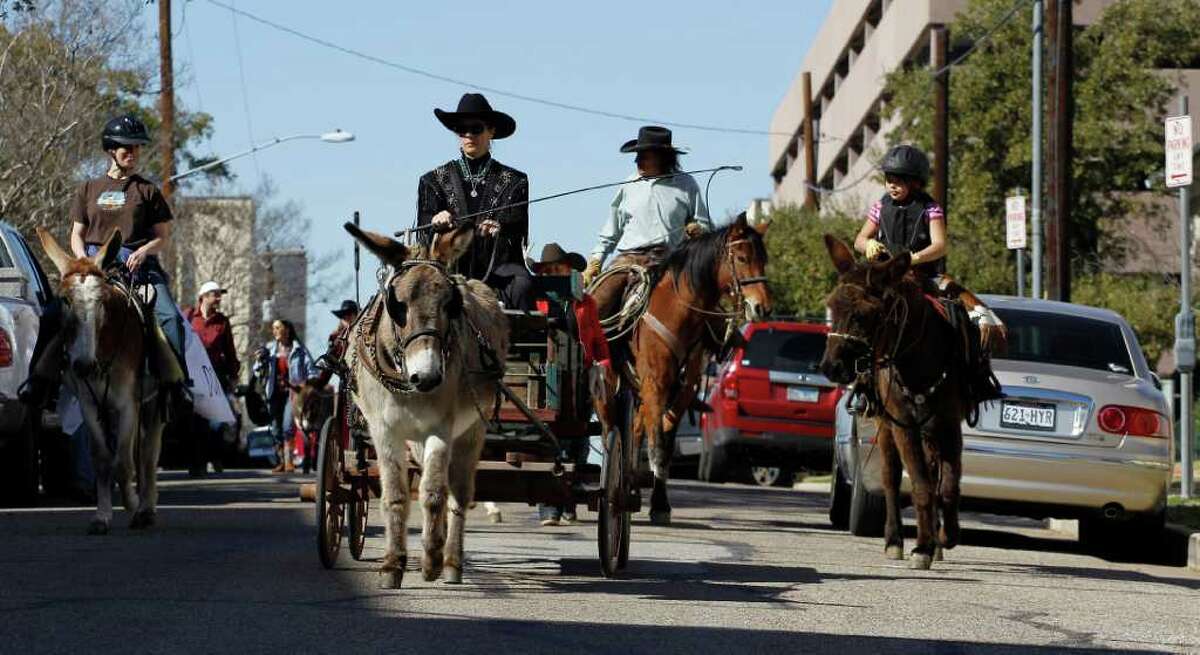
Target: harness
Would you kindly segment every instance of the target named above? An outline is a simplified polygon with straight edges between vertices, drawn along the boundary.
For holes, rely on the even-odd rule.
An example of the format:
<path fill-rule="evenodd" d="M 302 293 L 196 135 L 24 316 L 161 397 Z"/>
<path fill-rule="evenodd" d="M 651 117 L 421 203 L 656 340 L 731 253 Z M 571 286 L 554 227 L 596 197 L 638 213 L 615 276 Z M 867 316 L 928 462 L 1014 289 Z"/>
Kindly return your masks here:
<path fill-rule="evenodd" d="M 84 386 L 96 407 L 98 420 L 106 441 L 117 437 L 111 427 L 111 420 L 108 409 L 112 377 L 111 373 L 116 354 L 115 352 L 107 361 L 97 362 L 95 373 L 87 376 L 77 376 Z M 126 306 L 132 308 L 145 332 L 147 316 L 145 307 L 130 284 L 128 273 L 124 268 L 114 267 L 104 272 L 103 278 L 106 284 L 112 286 L 125 301 Z M 136 403 L 140 406 L 150 399 L 144 397 L 144 382 L 147 351 L 143 355 L 143 361 L 139 362 L 135 376 L 136 382 Z M 128 313 L 122 312 L 118 333 L 125 334 Z M 93 376 L 103 380 L 103 393 L 98 393 L 91 380 Z M 141 419 L 136 420 L 135 447 L 140 441 Z M 107 443 L 110 450 L 115 452 L 118 443 Z M 144 343 L 148 345 L 150 336 L 144 334 Z"/>
<path fill-rule="evenodd" d="M 865 347 L 865 354 L 855 359 L 855 373 L 859 381 L 852 392 L 856 395 L 877 393 L 876 381 L 881 370 L 888 372 L 888 396 L 883 398 L 869 397 L 882 416 L 890 422 L 904 429 L 920 431 L 933 417 L 935 412 L 925 411 L 923 416 L 918 415 L 916 409 L 926 407 L 931 399 L 941 390 L 948 377 L 948 368 L 944 368 L 934 381 L 922 388 L 914 389 L 905 381 L 897 363 L 899 358 L 911 351 L 923 338 L 928 324 L 929 313 L 923 315 L 919 334 L 907 347 L 901 350 L 910 312 L 907 298 L 889 290 L 885 295 L 885 301 L 891 300 L 886 324 L 898 326 L 899 330 L 889 352 L 880 357 L 876 343 L 882 339 L 882 329 L 874 342 L 862 336 L 846 332 L 832 331 L 827 334 L 827 338 L 848 341 Z M 893 387 L 914 406 L 915 421 L 911 423 L 903 421 L 889 412 L 887 406 Z M 866 288 L 858 285 L 842 283 L 857 288 L 866 293 Z"/>

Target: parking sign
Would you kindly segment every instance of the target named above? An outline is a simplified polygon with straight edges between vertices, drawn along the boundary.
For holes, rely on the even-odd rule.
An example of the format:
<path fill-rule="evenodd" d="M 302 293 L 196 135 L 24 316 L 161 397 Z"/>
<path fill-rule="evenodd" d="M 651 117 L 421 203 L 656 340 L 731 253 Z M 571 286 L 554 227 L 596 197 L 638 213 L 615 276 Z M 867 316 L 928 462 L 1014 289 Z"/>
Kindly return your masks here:
<path fill-rule="evenodd" d="M 1006 198 L 1006 240 L 1008 249 L 1023 249 L 1027 248 L 1025 196 L 1014 196 Z"/>
<path fill-rule="evenodd" d="M 1192 128 L 1190 115 L 1168 117 L 1165 122 L 1165 151 L 1166 163 L 1165 170 L 1166 184 L 1168 188 L 1187 186 L 1192 184 L 1193 173 L 1192 136 Z"/>

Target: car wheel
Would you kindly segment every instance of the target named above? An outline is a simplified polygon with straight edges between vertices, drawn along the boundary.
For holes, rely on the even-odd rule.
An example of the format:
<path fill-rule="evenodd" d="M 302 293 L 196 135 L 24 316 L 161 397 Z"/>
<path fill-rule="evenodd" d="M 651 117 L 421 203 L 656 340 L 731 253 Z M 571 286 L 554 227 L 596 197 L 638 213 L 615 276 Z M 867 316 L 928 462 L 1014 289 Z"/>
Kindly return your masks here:
<path fill-rule="evenodd" d="M 849 523 L 849 511 L 852 492 L 852 488 L 843 475 L 835 454 L 830 486 L 829 517 L 832 526 L 839 530 L 847 530 Z"/>
<path fill-rule="evenodd" d="M 750 477 L 756 485 L 764 487 L 790 487 L 794 484 L 795 474 L 790 470 L 783 467 L 755 466 L 750 466 Z"/>
<path fill-rule="evenodd" d="M 3 453 L 3 469 L 0 473 L 0 504 L 12 503 L 19 506 L 33 505 L 37 499 L 39 487 L 39 469 L 37 445 L 38 426 L 33 413 L 26 411 L 26 415 L 17 433 L 13 435 Z"/>
<path fill-rule="evenodd" d="M 856 472 L 855 478 L 851 485 L 851 491 L 848 515 L 848 528 L 853 535 L 863 537 L 882 537 L 886 515 L 886 503 L 884 498 L 870 493 L 862 483 L 861 470 Z"/>

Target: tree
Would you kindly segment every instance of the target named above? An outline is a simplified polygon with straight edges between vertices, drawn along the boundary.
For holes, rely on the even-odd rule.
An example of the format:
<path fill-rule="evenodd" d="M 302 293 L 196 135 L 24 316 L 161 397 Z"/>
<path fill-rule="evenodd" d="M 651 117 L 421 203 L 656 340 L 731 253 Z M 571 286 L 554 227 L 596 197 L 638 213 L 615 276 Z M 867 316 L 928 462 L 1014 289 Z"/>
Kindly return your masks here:
<path fill-rule="evenodd" d="M 1097 22 L 1083 29 L 1075 39 L 1075 158 L 1073 170 L 1074 213 L 1069 220 L 1070 247 L 1078 270 L 1088 274 L 1098 271 L 1100 256 L 1120 258 L 1124 242 L 1112 238 L 1131 209 L 1131 192 L 1143 191 L 1162 166 L 1162 118 L 1181 77 L 1169 71 L 1200 63 L 1200 16 L 1194 0 L 1122 0 L 1109 7 Z M 1026 5 L 950 73 L 950 167 L 949 210 L 953 242 L 948 267 L 966 283 L 983 291 L 1012 292 L 1012 255 L 1003 246 L 1003 202 L 1008 192 L 1028 187 L 1031 171 L 1029 72 L 1031 60 L 1030 7 Z M 890 140 L 931 147 L 931 74 L 925 67 L 914 67 L 888 75 L 886 115 L 898 121 Z M 979 39 L 1012 8 L 1012 0 L 972 0 L 950 26 L 951 37 L 959 44 Z"/>
<path fill-rule="evenodd" d="M 1165 216 L 1151 214 L 1165 206 L 1142 202 L 1146 194 L 1163 194 L 1161 179 L 1163 118 L 1181 80 L 1180 69 L 1200 67 L 1200 17 L 1195 0 L 1122 0 L 1111 5 L 1097 22 L 1078 32 L 1075 41 L 1075 93 L 1073 185 L 1074 211 L 1067 228 L 1076 276 L 1072 293 L 1076 301 L 1113 308 L 1127 317 L 1135 327 L 1152 362 L 1170 343 L 1171 303 L 1161 303 L 1172 294 L 1161 276 L 1120 277 L 1101 272 L 1101 263 L 1118 263 L 1133 245 L 1126 235 L 1127 220 L 1145 220 L 1158 227 L 1160 238 L 1170 239 Z M 1031 9 L 1026 5 L 950 73 L 950 168 L 949 209 L 951 241 L 948 270 L 977 291 L 1013 293 L 1013 255 L 1004 248 L 1004 196 L 1028 187 L 1031 173 L 1030 121 Z M 894 142 L 911 142 L 927 149 L 932 145 L 930 91 L 932 80 L 928 69 L 915 67 L 893 72 L 887 79 L 887 115 L 898 123 L 890 138 Z M 979 39 L 1013 7 L 1012 0 L 972 0 L 950 26 L 951 37 L 961 44 Z"/>
<path fill-rule="evenodd" d="M 66 211 L 76 186 L 83 178 L 100 173 L 108 163 L 99 143 L 99 132 L 106 119 L 124 112 L 137 113 L 154 133 L 159 123 L 154 108 L 155 66 L 139 21 L 146 3 L 136 0 L 57 0 L 40 2 L 19 1 L 0 6 L 0 216 L 30 236 L 33 226 L 44 225 L 63 236 L 67 228 Z M 189 162 L 206 160 L 193 151 L 212 131 L 209 115 L 183 111 L 177 120 L 176 147 L 182 159 Z M 150 151 L 142 160 L 146 174 L 153 178 L 162 167 Z"/>
<path fill-rule="evenodd" d="M 768 265 L 774 310 L 778 315 L 823 316 L 825 312 L 825 298 L 836 283 L 836 275 L 824 244 L 823 235 L 829 233 L 848 242 L 852 241 L 861 224 L 861 220 L 837 214 L 826 216 L 795 206 L 785 206 L 777 209 L 770 214 L 771 226 L 767 233 Z"/>

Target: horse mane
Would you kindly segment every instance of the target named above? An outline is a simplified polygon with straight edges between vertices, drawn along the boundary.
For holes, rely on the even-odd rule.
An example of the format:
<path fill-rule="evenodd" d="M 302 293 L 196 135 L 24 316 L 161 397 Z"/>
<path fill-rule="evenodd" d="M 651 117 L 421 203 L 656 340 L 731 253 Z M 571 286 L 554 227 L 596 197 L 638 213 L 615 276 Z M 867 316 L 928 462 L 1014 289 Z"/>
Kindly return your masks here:
<path fill-rule="evenodd" d="M 719 301 L 720 291 L 718 280 L 718 272 L 726 252 L 726 239 L 735 224 L 730 224 L 685 240 L 670 251 L 665 259 L 652 273 L 652 286 L 656 286 L 659 281 L 668 274 L 685 281 L 702 303 L 714 305 Z M 755 229 L 746 229 L 744 238 L 753 246 L 756 255 L 765 263 L 767 259 L 767 252 L 761 235 Z"/>

